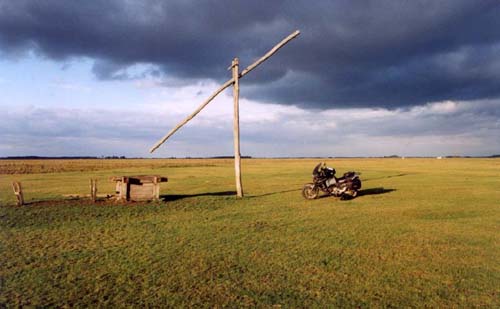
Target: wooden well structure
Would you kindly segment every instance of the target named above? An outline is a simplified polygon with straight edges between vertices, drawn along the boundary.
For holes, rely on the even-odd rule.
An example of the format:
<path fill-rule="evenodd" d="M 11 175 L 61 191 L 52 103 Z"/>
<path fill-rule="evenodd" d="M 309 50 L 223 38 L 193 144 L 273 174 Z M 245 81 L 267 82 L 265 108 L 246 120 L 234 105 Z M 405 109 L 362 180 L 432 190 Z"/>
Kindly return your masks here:
<path fill-rule="evenodd" d="M 232 78 L 227 81 L 222 85 L 192 113 L 172 129 L 151 148 L 150 151 L 152 153 L 159 147 L 179 129 L 193 118 L 220 93 L 228 87 L 233 86 L 234 112 L 233 122 L 234 144 L 235 173 L 236 191 L 238 197 L 243 197 L 243 190 L 241 172 L 240 136 L 239 123 L 239 80 L 273 55 L 281 48 L 300 34 L 299 29 L 289 35 L 276 45 L 263 56 L 246 68 L 240 72 L 239 69 L 239 58 L 234 58 L 231 65 L 228 69 L 232 71 Z"/>
<path fill-rule="evenodd" d="M 158 201 L 160 192 L 160 182 L 168 182 L 168 178 L 166 177 L 155 175 L 140 175 L 138 176 L 115 176 L 110 178 L 110 180 L 116 182 L 116 188 L 117 200 L 124 201 Z"/>

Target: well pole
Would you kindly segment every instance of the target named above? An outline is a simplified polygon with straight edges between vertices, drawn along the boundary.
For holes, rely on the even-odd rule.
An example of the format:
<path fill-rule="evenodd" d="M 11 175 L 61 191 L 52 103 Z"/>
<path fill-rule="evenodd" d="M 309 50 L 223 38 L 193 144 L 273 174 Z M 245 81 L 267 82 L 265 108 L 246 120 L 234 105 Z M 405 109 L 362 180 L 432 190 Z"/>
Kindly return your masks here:
<path fill-rule="evenodd" d="M 234 83 L 234 77 L 226 82 L 221 86 L 191 114 L 187 117 L 171 130 L 162 138 L 150 149 L 150 153 L 154 152 L 160 146 L 179 129 L 193 118 L 207 105 L 219 94 L 224 90 L 229 87 Z M 241 78 L 247 74 L 273 55 L 275 53 L 286 44 L 300 34 L 300 31 L 297 30 L 284 39 L 270 50 L 263 56 L 256 61 L 245 69 L 237 76 Z"/>
<path fill-rule="evenodd" d="M 240 143 L 239 116 L 239 59 L 235 57 L 232 63 L 232 76 L 234 81 L 233 90 L 234 112 L 233 132 L 234 140 L 234 154 L 235 172 L 236 188 L 238 197 L 243 197 L 243 193 L 241 175 L 241 166 Z"/>

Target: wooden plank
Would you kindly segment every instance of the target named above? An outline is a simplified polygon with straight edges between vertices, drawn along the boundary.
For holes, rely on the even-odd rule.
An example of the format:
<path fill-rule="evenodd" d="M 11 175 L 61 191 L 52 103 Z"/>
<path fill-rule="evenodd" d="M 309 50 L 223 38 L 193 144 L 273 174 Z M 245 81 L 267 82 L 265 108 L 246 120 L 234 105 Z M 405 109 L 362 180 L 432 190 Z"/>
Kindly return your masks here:
<path fill-rule="evenodd" d="M 150 153 L 154 152 L 160 146 L 179 129 L 189 121 L 193 118 L 221 92 L 234 83 L 234 78 L 231 78 L 220 87 L 205 101 L 191 114 L 187 117 L 171 130 L 163 137 L 150 149 Z M 269 58 L 281 48 L 301 33 L 297 30 L 284 39 L 276 45 L 269 51 L 263 56 L 256 61 L 245 69 L 239 74 L 239 78 L 241 78 L 247 74 Z"/>
<path fill-rule="evenodd" d="M 138 201 L 143 200 L 154 200 L 154 196 L 155 188 L 153 184 L 149 184 L 145 185 L 131 185 L 130 190 L 130 200 Z"/>
<path fill-rule="evenodd" d="M 143 184 L 139 185 L 131 184 L 130 187 L 130 199 L 134 200 L 135 199 L 153 199 L 154 197 L 155 186 L 151 183 L 146 183 L 148 184 Z"/>
<path fill-rule="evenodd" d="M 137 179 L 142 182 L 154 182 L 155 178 L 157 182 L 168 182 L 168 177 L 157 175 L 137 175 L 135 176 L 128 176 L 128 178 L 135 179 Z M 124 176 L 113 176 L 108 179 L 111 181 L 116 181 L 114 182 L 122 181 L 122 177 Z"/>

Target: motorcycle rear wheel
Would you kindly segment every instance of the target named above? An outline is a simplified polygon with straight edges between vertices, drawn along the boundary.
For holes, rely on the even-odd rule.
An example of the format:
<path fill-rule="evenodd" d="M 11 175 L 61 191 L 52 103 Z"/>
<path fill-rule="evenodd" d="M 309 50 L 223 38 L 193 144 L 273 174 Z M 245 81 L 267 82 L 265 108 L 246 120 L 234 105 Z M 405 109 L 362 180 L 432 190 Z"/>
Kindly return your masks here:
<path fill-rule="evenodd" d="M 353 199 L 358 195 L 358 191 L 356 190 L 349 190 L 342 194 L 341 199 L 342 200 L 348 200 Z"/>
<path fill-rule="evenodd" d="M 319 194 L 319 188 L 313 184 L 311 183 L 304 185 L 302 192 L 303 197 L 308 200 L 312 200 L 317 198 Z"/>

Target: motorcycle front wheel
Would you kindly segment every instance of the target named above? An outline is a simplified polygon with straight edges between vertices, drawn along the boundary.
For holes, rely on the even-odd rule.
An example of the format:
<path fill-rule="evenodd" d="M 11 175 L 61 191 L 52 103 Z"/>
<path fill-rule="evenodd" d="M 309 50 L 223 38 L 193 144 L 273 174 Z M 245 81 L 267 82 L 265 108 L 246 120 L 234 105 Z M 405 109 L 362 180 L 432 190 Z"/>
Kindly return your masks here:
<path fill-rule="evenodd" d="M 319 194 L 319 188 L 313 184 L 311 183 L 304 185 L 303 189 L 302 190 L 302 194 L 305 199 L 312 200 L 317 198 Z"/>

